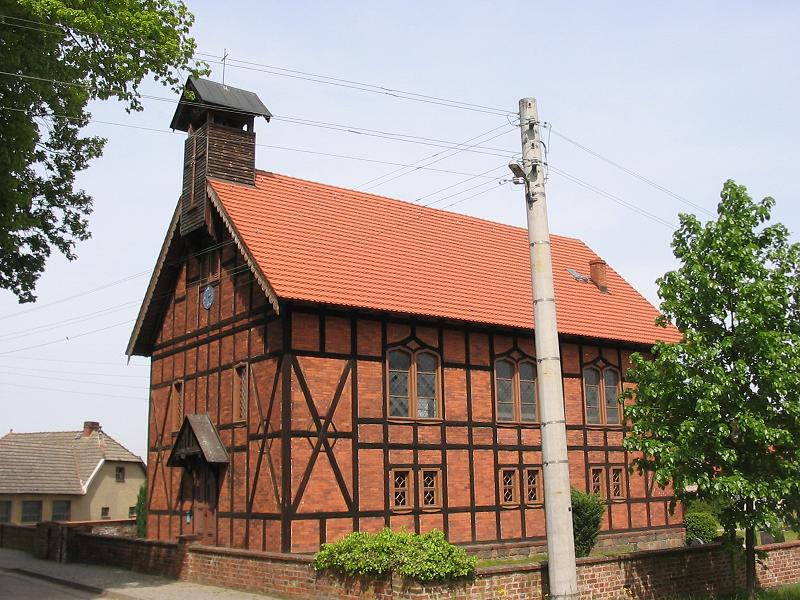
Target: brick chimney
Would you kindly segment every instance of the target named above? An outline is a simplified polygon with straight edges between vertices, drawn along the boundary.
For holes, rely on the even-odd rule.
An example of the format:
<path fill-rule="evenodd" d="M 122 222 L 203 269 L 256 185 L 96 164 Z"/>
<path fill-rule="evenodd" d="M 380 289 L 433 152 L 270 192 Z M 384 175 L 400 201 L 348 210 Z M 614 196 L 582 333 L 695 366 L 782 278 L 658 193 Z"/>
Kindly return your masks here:
<path fill-rule="evenodd" d="M 590 276 L 592 281 L 602 293 L 608 293 L 607 278 L 607 263 L 601 259 L 597 258 L 589 262 L 590 270 Z"/>
<path fill-rule="evenodd" d="M 207 215 L 207 178 L 222 179 L 245 185 L 255 185 L 255 142 L 254 121 L 257 116 L 263 116 L 268 122 L 272 115 L 255 93 L 228 86 L 205 79 L 190 77 L 172 120 L 170 128 L 188 132 L 185 144 L 183 170 L 183 186 L 180 204 L 180 233 L 184 236 L 205 226 Z"/>
<path fill-rule="evenodd" d="M 101 428 L 99 422 L 91 421 L 85 421 L 83 428 L 83 437 L 89 437 L 95 432 L 99 432 Z"/>

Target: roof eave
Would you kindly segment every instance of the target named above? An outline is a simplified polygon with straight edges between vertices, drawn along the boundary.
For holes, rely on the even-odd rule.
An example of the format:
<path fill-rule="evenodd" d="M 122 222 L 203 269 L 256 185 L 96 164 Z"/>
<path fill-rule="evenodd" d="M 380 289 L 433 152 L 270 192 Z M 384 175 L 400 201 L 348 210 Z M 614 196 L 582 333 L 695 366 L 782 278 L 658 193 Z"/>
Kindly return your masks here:
<path fill-rule="evenodd" d="M 126 350 L 126 355 L 130 357 L 134 355 L 145 356 L 149 356 L 149 352 L 143 349 L 140 343 L 140 338 L 144 321 L 150 309 L 157 283 L 162 273 L 168 251 L 172 243 L 179 222 L 180 214 L 180 201 L 177 204 L 153 272 L 150 279 L 146 293 L 141 306 Z"/>

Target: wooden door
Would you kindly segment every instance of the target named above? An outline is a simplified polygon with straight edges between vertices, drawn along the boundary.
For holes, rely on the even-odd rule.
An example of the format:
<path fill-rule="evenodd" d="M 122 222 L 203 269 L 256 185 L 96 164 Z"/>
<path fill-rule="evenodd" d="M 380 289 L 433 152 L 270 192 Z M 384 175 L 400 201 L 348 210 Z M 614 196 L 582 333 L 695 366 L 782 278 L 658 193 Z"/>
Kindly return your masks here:
<path fill-rule="evenodd" d="M 214 469 L 202 462 L 194 473 L 194 533 L 199 536 L 200 543 L 206 545 L 216 545 L 216 512 L 218 496 L 217 479 Z"/>

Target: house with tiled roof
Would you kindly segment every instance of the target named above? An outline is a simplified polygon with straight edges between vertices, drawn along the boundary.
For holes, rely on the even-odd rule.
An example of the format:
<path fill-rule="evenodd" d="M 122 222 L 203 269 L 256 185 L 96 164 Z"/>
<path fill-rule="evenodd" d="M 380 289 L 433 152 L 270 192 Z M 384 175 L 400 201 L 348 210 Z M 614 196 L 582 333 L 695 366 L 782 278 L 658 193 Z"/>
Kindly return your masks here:
<path fill-rule="evenodd" d="M 263 551 L 310 552 L 353 531 L 375 531 L 385 526 L 423 532 L 437 527 L 454 543 L 536 546 L 544 540 L 542 461 L 529 255 L 526 230 L 411 203 L 255 169 L 254 119 L 272 115 L 253 93 L 192 78 L 173 119 L 173 127 L 187 132 L 183 168 L 183 187 L 126 352 L 152 358 L 148 461 L 150 487 L 148 536 L 169 541 L 186 532 L 200 535 L 204 543 Z M 670 491 L 627 469 L 633 457 L 621 446 L 625 428 L 617 402 L 633 352 L 648 352 L 656 340 L 678 341 L 678 330 L 656 326 L 657 310 L 580 239 L 551 237 L 572 486 L 599 494 L 605 500 L 604 535 L 631 540 L 678 540 L 681 516 L 669 514 Z"/>
<path fill-rule="evenodd" d="M 25 433 L 11 432 L 0 438 L 0 523 L 33 524 L 44 521 L 93 521 L 127 519 L 135 516 L 136 501 L 139 489 L 145 480 L 146 472 L 142 459 L 132 453 L 103 431 L 98 422 L 85 422 L 82 430 L 70 431 Z"/>

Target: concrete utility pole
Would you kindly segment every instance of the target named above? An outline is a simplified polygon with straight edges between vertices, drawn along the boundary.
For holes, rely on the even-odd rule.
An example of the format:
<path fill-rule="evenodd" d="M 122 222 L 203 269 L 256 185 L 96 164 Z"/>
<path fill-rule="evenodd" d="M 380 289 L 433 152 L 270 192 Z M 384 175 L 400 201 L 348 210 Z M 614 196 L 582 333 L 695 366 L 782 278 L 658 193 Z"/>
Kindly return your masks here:
<path fill-rule="evenodd" d="M 509 165 L 515 176 L 522 179 L 525 185 L 535 324 L 535 337 L 537 364 L 537 386 L 540 409 L 542 448 L 544 476 L 544 505 L 545 509 L 550 597 L 557 600 L 574 598 L 578 595 L 570 493 L 570 486 L 560 354 L 557 327 L 550 240 L 544 182 L 544 168 L 541 156 L 540 126 L 536 102 L 534 98 L 522 98 L 519 103 L 519 111 L 522 145 L 522 164 L 513 163 Z"/>

